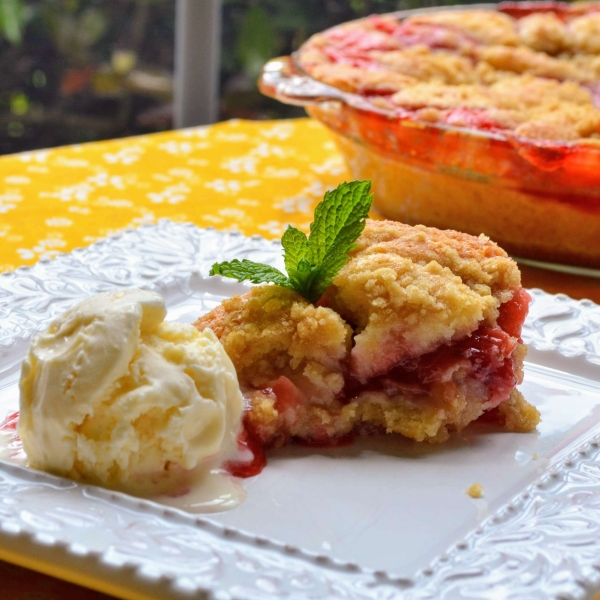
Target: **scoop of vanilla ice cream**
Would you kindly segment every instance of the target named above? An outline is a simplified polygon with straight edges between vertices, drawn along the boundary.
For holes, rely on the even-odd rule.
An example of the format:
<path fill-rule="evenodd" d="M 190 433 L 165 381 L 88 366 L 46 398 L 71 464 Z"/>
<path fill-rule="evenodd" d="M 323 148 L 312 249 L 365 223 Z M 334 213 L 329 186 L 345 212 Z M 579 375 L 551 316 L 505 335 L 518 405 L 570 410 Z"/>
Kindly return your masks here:
<path fill-rule="evenodd" d="M 204 461 L 214 458 L 225 459 L 235 452 L 243 407 L 242 398 L 234 366 L 211 329 L 200 333 L 191 325 L 164 322 L 166 310 L 163 298 L 154 292 L 138 290 L 103 293 L 81 302 L 53 321 L 47 331 L 36 336 L 23 363 L 20 384 L 20 414 L 18 430 L 31 467 L 76 479 L 136 493 L 161 493 L 185 484 L 188 474 Z"/>

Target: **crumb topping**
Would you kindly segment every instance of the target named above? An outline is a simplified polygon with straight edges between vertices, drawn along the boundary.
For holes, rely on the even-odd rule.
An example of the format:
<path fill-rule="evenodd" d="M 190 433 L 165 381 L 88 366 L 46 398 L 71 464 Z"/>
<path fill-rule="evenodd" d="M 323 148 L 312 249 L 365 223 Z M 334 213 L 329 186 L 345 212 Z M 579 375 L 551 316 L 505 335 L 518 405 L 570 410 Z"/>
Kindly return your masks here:
<path fill-rule="evenodd" d="M 388 370 L 403 360 L 423 354 L 454 339 L 461 339 L 476 330 L 483 321 L 494 323 L 498 314 L 498 306 L 512 294 L 509 290 L 520 285 L 520 274 L 514 262 L 495 244 L 483 236 L 478 238 L 469 235 L 420 226 L 413 227 L 390 221 L 369 221 L 349 261 L 336 276 L 327 295 L 327 303 L 357 329 L 351 356 L 351 371 L 358 379 L 365 381 Z M 380 352 L 381 347 L 387 348 L 385 353 Z"/>
<path fill-rule="evenodd" d="M 521 138 L 569 141 L 600 138 L 600 3 L 580 3 L 573 5 L 557 2 L 554 10 L 513 16 L 500 11 L 474 9 L 442 11 L 413 16 L 402 21 L 391 15 L 377 16 L 341 25 L 311 38 L 301 47 L 296 56 L 298 65 L 314 78 L 347 92 L 363 94 L 374 106 L 422 121 L 515 134 Z"/>
<path fill-rule="evenodd" d="M 420 226 L 412 227 L 395 222 L 369 220 L 347 262 L 316 306 L 289 289 L 268 284 L 254 287 L 244 296 L 235 296 L 195 322 L 197 329 L 212 328 L 235 365 L 241 385 L 246 389 L 246 425 L 261 442 L 279 446 L 294 438 L 320 443 L 354 433 L 397 432 L 418 441 L 438 443 L 490 410 L 495 421 L 512 431 L 528 431 L 536 427 L 540 415 L 513 387 L 521 381 L 525 348 L 518 338 L 530 296 L 520 287 L 520 274 L 513 260 L 488 238 Z"/>
<path fill-rule="evenodd" d="M 227 299 L 218 307 L 194 323 L 198 329 L 212 328 L 236 367 L 239 380 L 257 389 L 278 378 L 282 374 L 301 381 L 304 385 L 315 389 L 314 396 L 318 398 L 324 395 L 328 400 L 340 392 L 343 385 L 342 373 L 351 342 L 351 328 L 330 308 L 314 306 L 296 292 L 279 286 L 263 285 L 252 288 L 247 294 Z"/>
<path fill-rule="evenodd" d="M 476 483 L 472 484 L 466 491 L 467 495 L 474 499 L 481 498 L 483 494 L 483 488 L 482 484 L 476 482 Z"/>

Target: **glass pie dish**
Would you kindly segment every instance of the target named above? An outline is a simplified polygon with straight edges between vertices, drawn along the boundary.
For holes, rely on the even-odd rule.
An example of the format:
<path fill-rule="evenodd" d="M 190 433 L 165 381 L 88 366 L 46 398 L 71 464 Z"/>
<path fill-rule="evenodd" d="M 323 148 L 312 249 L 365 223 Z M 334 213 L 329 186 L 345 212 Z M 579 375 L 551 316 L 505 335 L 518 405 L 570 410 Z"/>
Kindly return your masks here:
<path fill-rule="evenodd" d="M 262 92 L 283 102 L 304 106 L 309 115 L 329 127 L 354 179 L 372 179 L 376 209 L 383 217 L 408 223 L 455 229 L 476 235 L 483 232 L 514 255 L 525 258 L 598 268 L 600 264 L 600 141 L 596 136 L 590 139 L 570 141 L 524 138 L 510 132 L 492 131 L 465 126 L 426 122 L 412 114 L 375 105 L 367 96 L 328 85 L 308 75 L 294 56 L 272 59 L 264 68 L 259 84 Z M 557 6 L 550 3 L 527 3 L 527 14 Z M 486 4 L 443 8 L 495 10 L 498 5 Z M 433 10 L 395 12 L 394 17 L 401 20 Z"/>

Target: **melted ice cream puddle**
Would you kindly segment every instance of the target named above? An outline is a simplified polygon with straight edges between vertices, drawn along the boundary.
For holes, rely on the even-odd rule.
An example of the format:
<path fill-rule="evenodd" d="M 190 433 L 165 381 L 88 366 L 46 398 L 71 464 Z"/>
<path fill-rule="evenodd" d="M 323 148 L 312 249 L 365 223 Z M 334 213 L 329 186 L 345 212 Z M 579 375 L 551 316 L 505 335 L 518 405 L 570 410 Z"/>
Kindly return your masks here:
<path fill-rule="evenodd" d="M 232 509 L 240 505 L 246 499 L 246 491 L 236 478 L 221 469 L 212 469 L 200 474 L 198 478 L 186 492 L 177 496 L 164 495 L 150 498 L 156 502 L 193 513 L 208 513 L 219 512 Z"/>
<path fill-rule="evenodd" d="M 220 512 L 236 508 L 246 499 L 247 493 L 238 478 L 233 476 L 223 469 L 211 464 L 198 468 L 189 474 L 189 484 L 177 494 L 173 495 L 164 494 L 160 495 L 144 494 L 138 496 L 158 503 L 192 513 L 206 514 Z M 27 456 L 23 448 L 23 444 L 17 433 L 16 428 L 18 420 L 18 412 L 13 412 L 8 415 L 0 425 L 0 459 L 22 467 L 28 467 Z M 254 458 L 246 451 L 240 451 L 234 460 L 242 464 L 249 462 Z"/>

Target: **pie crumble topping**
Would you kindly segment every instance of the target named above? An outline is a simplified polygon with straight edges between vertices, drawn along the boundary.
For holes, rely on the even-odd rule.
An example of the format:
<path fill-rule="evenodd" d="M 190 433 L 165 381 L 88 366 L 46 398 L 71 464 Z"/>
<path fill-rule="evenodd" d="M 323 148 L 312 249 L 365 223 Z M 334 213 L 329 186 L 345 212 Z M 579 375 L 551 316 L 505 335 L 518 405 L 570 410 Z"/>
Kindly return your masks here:
<path fill-rule="evenodd" d="M 229 299 L 194 323 L 199 330 L 210 327 L 220 339 L 235 366 L 246 400 L 245 426 L 252 436 L 266 446 L 281 446 L 295 439 L 314 444 L 334 443 L 356 434 L 398 433 L 418 441 L 441 442 L 484 414 L 510 431 L 531 431 L 539 421 L 539 413 L 515 388 L 523 379 L 522 365 L 526 350 L 519 335 L 531 298 L 521 286 L 518 268 L 505 252 L 487 238 L 388 221 L 368 221 L 355 249 L 316 306 L 291 289 L 268 284 L 254 287 L 247 294 Z"/>
<path fill-rule="evenodd" d="M 439 11 L 412 16 L 402 20 L 393 15 L 377 15 L 338 26 L 310 38 L 296 54 L 296 65 L 315 79 L 344 91 L 361 94 L 375 107 L 421 121 L 516 135 L 521 138 L 540 140 L 581 141 L 600 145 L 600 3 L 584 2 L 569 4 L 560 2 L 524 3 L 501 3 L 497 11 L 480 9 Z"/>

